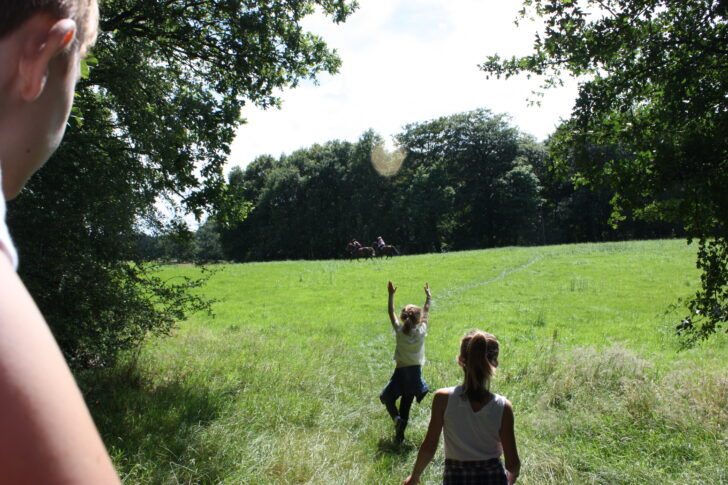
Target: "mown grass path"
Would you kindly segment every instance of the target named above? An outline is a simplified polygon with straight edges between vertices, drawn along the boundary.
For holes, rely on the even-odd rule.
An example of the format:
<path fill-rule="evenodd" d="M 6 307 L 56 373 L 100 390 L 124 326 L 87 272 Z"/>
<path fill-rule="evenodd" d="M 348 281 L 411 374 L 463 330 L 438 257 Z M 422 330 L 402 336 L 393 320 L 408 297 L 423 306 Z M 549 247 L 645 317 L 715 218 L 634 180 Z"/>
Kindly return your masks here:
<path fill-rule="evenodd" d="M 203 291 L 218 300 L 215 318 L 199 315 L 182 324 L 172 338 L 150 340 L 133 367 L 122 362 L 116 369 L 83 376 L 95 400 L 90 405 L 125 483 L 326 484 L 330 483 L 397 484 L 408 474 L 427 426 L 431 396 L 415 407 L 404 445 L 393 444 L 393 429 L 377 396 L 392 372 L 393 339 L 386 314 L 387 279 L 398 285 L 397 305 L 423 302 L 423 284 L 429 281 L 434 297 L 424 376 L 433 389 L 457 384 L 461 378 L 454 360 L 460 338 L 467 329 L 480 328 L 496 334 L 502 343 L 501 366 L 492 390 L 510 398 L 516 410 L 516 431 L 523 462 L 521 484 L 728 483 L 728 339 L 724 336 L 682 352 L 671 330 L 683 312 L 668 307 L 693 293 L 698 283 L 694 249 L 681 241 L 636 242 L 504 249 L 398 257 L 390 260 L 285 262 L 223 266 Z M 442 447 L 424 477 L 424 483 L 441 483 Z M 170 266 L 163 271 L 170 279 L 196 269 Z"/>

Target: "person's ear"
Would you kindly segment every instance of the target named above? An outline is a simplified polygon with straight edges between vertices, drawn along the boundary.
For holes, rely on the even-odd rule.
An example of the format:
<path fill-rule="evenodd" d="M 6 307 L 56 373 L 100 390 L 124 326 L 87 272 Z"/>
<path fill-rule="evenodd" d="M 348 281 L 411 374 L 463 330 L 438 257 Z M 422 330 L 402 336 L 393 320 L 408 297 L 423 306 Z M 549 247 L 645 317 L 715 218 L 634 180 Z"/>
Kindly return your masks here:
<path fill-rule="evenodd" d="M 30 36 L 19 62 L 20 86 L 20 92 L 23 99 L 32 102 L 42 94 L 47 80 L 50 62 L 54 57 L 62 52 L 74 41 L 77 29 L 75 21 L 67 18 L 53 22 L 49 27 L 47 23 L 37 22 L 38 35 Z"/>

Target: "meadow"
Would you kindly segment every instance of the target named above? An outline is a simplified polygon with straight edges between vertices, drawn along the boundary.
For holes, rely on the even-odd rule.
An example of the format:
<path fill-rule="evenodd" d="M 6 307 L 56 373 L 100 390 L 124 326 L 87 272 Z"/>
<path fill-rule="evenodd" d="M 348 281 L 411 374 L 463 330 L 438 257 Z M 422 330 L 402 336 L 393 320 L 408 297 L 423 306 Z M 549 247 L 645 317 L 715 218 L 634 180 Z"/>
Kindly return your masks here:
<path fill-rule="evenodd" d="M 669 240 L 501 249 L 411 256 L 371 261 L 293 261 L 219 266 L 202 293 L 216 299 L 213 317 L 201 313 L 182 323 L 171 337 L 150 339 L 139 352 L 124 358 L 117 367 L 80 375 L 96 422 L 126 484 L 398 484 L 409 474 L 429 418 L 431 395 L 414 407 L 404 444 L 393 442 L 393 426 L 377 396 L 391 375 L 394 340 L 386 312 L 388 279 L 397 284 L 396 305 L 424 303 L 423 284 L 428 281 L 434 294 L 423 374 L 432 389 L 459 384 L 462 375 L 455 362 L 459 339 L 468 329 L 479 328 L 495 334 L 501 342 L 501 365 L 491 388 L 512 400 L 516 418 L 516 434 L 522 461 L 521 484 L 728 484 L 728 339 L 725 334 L 690 349 L 682 349 L 673 331 L 684 310 L 675 304 L 694 293 L 699 281 L 694 248 L 679 240 Z M 441 483 L 442 445 L 423 478 L 423 484 Z M 196 272 L 195 267 L 169 266 L 161 270 L 168 279 Z"/>

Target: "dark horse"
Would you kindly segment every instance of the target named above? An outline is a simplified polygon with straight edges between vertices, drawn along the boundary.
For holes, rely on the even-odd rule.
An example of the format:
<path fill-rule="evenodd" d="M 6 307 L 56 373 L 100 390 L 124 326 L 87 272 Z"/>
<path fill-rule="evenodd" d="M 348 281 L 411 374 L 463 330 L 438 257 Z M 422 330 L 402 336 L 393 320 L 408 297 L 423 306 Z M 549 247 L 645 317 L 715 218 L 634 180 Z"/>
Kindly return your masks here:
<path fill-rule="evenodd" d="M 351 242 L 346 245 L 346 250 L 350 257 L 350 259 L 356 258 L 357 259 L 363 258 L 367 259 L 375 257 L 375 250 L 371 247 L 365 247 L 357 246 Z"/>
<path fill-rule="evenodd" d="M 376 256 L 380 257 L 384 256 L 389 257 L 401 255 L 399 251 L 395 246 L 387 244 L 378 249 L 374 244 Z"/>

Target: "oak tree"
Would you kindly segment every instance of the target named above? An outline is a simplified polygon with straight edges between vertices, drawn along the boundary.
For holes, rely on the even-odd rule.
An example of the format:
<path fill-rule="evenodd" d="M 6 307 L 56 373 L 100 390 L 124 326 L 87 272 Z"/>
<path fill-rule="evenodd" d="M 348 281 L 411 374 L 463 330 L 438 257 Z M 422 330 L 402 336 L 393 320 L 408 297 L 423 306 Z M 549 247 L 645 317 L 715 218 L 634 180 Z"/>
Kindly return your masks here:
<path fill-rule="evenodd" d="M 702 339 L 720 329 L 728 330 L 728 173 L 728 7 L 724 0 L 524 0 L 521 18 L 541 18 L 545 30 L 535 38 L 533 54 L 503 60 L 497 54 L 489 56 L 481 68 L 490 75 L 507 77 L 523 73 L 545 76 L 544 87 L 557 86 L 567 74 L 581 79 L 571 118 L 555 134 L 550 145 L 556 170 L 571 171 L 576 184 L 609 187 L 613 192 L 614 222 L 628 216 L 681 223 L 689 241 L 698 240 L 697 266 L 702 270 L 701 287 L 689 303 L 690 315 L 677 327 L 688 343 Z"/>

